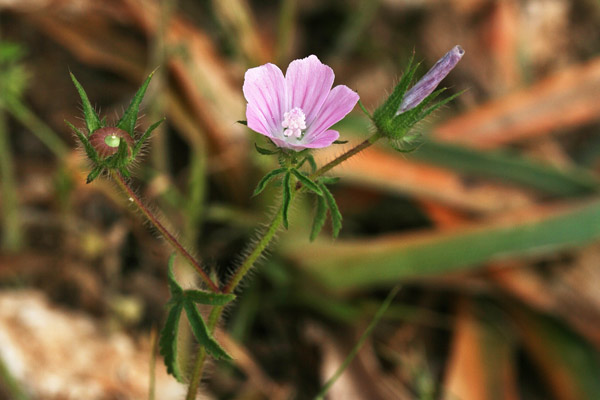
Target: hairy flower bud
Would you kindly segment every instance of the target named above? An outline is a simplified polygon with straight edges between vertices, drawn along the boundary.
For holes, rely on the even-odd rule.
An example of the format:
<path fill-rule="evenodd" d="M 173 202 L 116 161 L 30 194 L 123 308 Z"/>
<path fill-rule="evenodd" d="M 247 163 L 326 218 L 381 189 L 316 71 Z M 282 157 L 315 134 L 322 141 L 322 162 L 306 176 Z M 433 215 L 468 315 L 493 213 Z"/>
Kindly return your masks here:
<path fill-rule="evenodd" d="M 134 143 L 134 142 L 130 135 L 124 130 L 114 127 L 105 127 L 96 130 L 89 138 L 89 141 L 91 145 L 96 151 L 100 158 L 104 159 L 116 153 L 118 150 L 121 140 L 124 140 L 127 144 L 128 152 L 130 156 Z"/>
<path fill-rule="evenodd" d="M 461 46 L 457 45 L 444 55 L 404 96 L 403 100 L 397 113 L 399 114 L 414 108 L 433 92 L 440 83 L 457 64 L 465 53 Z"/>

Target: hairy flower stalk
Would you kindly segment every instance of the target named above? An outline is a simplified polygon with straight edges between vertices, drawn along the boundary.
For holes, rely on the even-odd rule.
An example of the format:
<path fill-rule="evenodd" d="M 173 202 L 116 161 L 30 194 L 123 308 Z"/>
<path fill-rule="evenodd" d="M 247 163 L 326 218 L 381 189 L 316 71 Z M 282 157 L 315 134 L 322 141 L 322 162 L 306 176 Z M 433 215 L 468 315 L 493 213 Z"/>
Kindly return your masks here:
<path fill-rule="evenodd" d="M 187 400 L 195 399 L 202 375 L 207 354 L 216 359 L 232 359 L 215 339 L 213 333 L 227 304 L 234 298 L 233 294 L 281 228 L 288 227 L 288 212 L 291 203 L 299 193 L 310 193 L 317 198 L 317 206 L 311 236 L 311 241 L 320 233 L 329 212 L 332 224 L 332 233 L 335 238 L 342 227 L 342 217 L 333 195 L 326 186 L 336 181 L 323 175 L 384 137 L 400 151 L 406 151 L 400 144 L 413 126 L 453 97 L 434 103 L 435 98 L 445 89 L 436 90 L 437 86 L 456 65 L 465 52 L 458 45 L 451 50 L 410 89 L 417 67 L 410 65 L 391 95 L 372 115 L 363 109 L 376 128 L 373 134 L 332 161 L 318 168 L 310 151 L 336 143 L 340 133 L 330 128 L 352 111 L 359 99 L 358 94 L 343 85 L 333 87 L 334 72 L 314 55 L 291 62 L 284 76 L 277 66 L 269 63 L 246 71 L 243 90 L 247 103 L 246 115 L 248 127 L 267 137 L 271 142 L 273 149 L 256 148 L 261 155 L 277 155 L 279 167 L 268 173 L 258 184 L 254 194 L 258 195 L 272 180 L 280 180 L 282 189 L 282 203 L 266 229 L 231 278 L 220 288 L 206 273 L 198 262 L 147 207 L 129 186 L 126 178 L 144 143 L 162 120 L 153 125 L 138 138 L 134 131 L 140 104 L 153 74 L 147 78 L 116 126 L 106 126 L 93 109 L 82 87 L 72 75 L 73 82 L 81 96 L 87 131 L 83 132 L 69 124 L 81 142 L 92 165 L 88 183 L 105 173 L 113 178 L 129 198 L 181 256 L 193 266 L 210 291 L 183 290 L 176 281 L 172 272 L 173 256 L 169 262 L 168 280 L 171 296 L 167 318 L 159 340 L 160 351 L 164 358 L 167 371 L 181 381 L 186 380 L 177 362 L 177 341 L 180 316 L 184 313 L 200 348 L 188 387 Z M 197 304 L 212 306 L 207 324 L 197 308 Z"/>
<path fill-rule="evenodd" d="M 308 148 L 326 147 L 334 142 L 338 136 L 337 132 L 316 145 L 309 141 L 305 141 L 312 122 L 298 102 L 290 101 L 290 86 L 284 85 L 294 65 L 303 64 L 317 66 L 317 57 L 312 56 L 305 59 L 292 62 L 284 79 L 277 66 L 270 64 L 248 70 L 244 86 L 244 93 L 248 103 L 247 111 L 248 127 L 268 137 L 279 148 L 299 151 Z M 410 66 L 388 100 L 378 108 L 372 116 L 367 113 L 378 130 L 370 137 L 310 174 L 307 178 L 312 183 L 324 174 L 348 159 L 369 147 L 383 137 L 399 139 L 404 136 L 416 123 L 453 98 L 447 99 L 435 104 L 430 104 L 443 89 L 434 92 L 441 81 L 456 65 L 464 53 L 459 45 L 451 50 L 420 80 L 408 91 L 417 67 Z M 233 293 L 256 261 L 268 246 L 277 232 L 285 222 L 285 207 L 281 206 L 261 238 L 230 280 L 224 287 L 223 293 Z M 195 398 L 203 372 L 206 352 L 202 347 L 198 353 L 186 399 L 191 400 Z M 345 90 L 347 104 L 338 108 L 335 123 L 345 116 L 354 106 L 358 100 L 358 95 L 355 101 L 349 92 Z M 225 306 L 217 306 L 212 309 L 208 319 L 208 328 L 212 333 L 217 325 Z M 277 152 L 272 152 L 256 147 L 261 154 L 281 154 Z M 306 188 L 301 181 L 292 194 Z M 270 179 L 277 174 L 268 174 L 265 178 Z M 305 91 L 304 97 L 311 91 Z"/>
<path fill-rule="evenodd" d="M 115 126 L 106 126 L 94 110 L 83 88 L 72 73 L 71 78 L 81 98 L 87 133 L 83 132 L 68 122 L 67 123 L 78 137 L 88 157 L 88 161 L 92 164 L 92 169 L 87 179 L 88 184 L 102 173 L 107 173 L 114 179 L 127 196 L 170 245 L 193 266 L 201 279 L 213 292 L 220 292 L 219 287 L 210 278 L 199 263 L 149 209 L 129 186 L 126 179 L 130 174 L 130 170 L 140 152 L 144 143 L 150 136 L 153 130 L 163 122 L 164 118 L 152 125 L 136 140 L 135 127 L 137 122 L 140 105 L 154 72 L 146 79 L 132 100 L 128 108 Z"/>

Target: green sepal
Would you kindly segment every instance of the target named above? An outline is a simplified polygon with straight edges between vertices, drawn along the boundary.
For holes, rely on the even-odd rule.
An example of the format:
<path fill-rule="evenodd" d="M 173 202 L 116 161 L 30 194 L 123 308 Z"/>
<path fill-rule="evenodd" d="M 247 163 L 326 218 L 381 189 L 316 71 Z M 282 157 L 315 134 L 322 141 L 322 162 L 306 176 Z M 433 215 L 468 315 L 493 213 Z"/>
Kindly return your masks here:
<path fill-rule="evenodd" d="M 419 64 L 413 65 L 414 56 L 412 56 L 402 77 L 392 93 L 388 98 L 373 114 L 373 120 L 378 130 L 387 135 L 391 128 L 390 123 L 395 116 L 410 85 L 419 66 Z"/>
<path fill-rule="evenodd" d="M 146 140 L 150 137 L 151 133 L 167 119 L 164 116 L 162 119 L 151 125 L 135 144 L 132 150 L 132 152 L 131 159 L 135 159 L 135 158 L 141 149 Z"/>
<path fill-rule="evenodd" d="M 88 136 L 92 134 L 95 131 L 103 126 L 97 114 L 93 108 L 86 93 L 81 85 L 72 73 L 70 73 L 71 78 L 78 92 L 81 99 L 84 114 L 84 118 L 88 132 Z"/>
<path fill-rule="evenodd" d="M 232 360 L 232 358 L 220 345 L 214 338 L 209 331 L 194 303 L 188 300 L 183 301 L 183 307 L 186 313 L 189 322 L 193 332 L 200 345 L 204 347 L 208 353 L 216 359 Z"/>
<path fill-rule="evenodd" d="M 177 348 L 179 323 L 183 306 L 183 302 L 180 301 L 172 303 L 164 326 L 160 333 L 159 346 L 159 352 L 163 357 L 167 372 L 174 376 L 180 383 L 184 383 L 184 380 L 177 362 Z"/>
<path fill-rule="evenodd" d="M 86 179 L 86 184 L 88 184 L 90 183 L 98 177 L 103 170 L 104 168 L 101 166 L 95 166 L 88 175 Z"/>
<path fill-rule="evenodd" d="M 258 146 L 255 142 L 255 147 L 258 153 L 259 153 L 262 155 L 272 155 L 277 154 L 280 152 L 277 150 L 271 150 Z"/>
<path fill-rule="evenodd" d="M 138 118 L 139 108 L 142 100 L 145 94 L 147 88 L 153 76 L 157 69 L 151 72 L 136 93 L 130 104 L 117 124 L 116 127 L 125 131 L 129 133 L 132 138 L 134 137 L 135 126 Z"/>
<path fill-rule="evenodd" d="M 323 196 L 323 193 L 316 183 L 314 182 L 295 168 L 292 168 L 290 171 L 294 174 L 299 181 L 308 189 L 320 196 Z"/>
<path fill-rule="evenodd" d="M 247 121 L 245 120 L 240 120 L 236 121 L 236 122 L 242 125 L 247 126 Z"/>
<path fill-rule="evenodd" d="M 233 294 L 229 294 L 215 293 L 196 290 L 184 290 L 183 295 L 186 299 L 195 303 L 207 305 L 219 306 L 223 306 L 234 300 L 236 296 Z"/>
<path fill-rule="evenodd" d="M 348 140 L 336 140 L 332 143 L 335 144 L 344 144 L 348 143 Z"/>
<path fill-rule="evenodd" d="M 317 170 L 317 166 L 315 161 L 313 155 L 309 154 L 307 154 L 303 160 L 297 165 L 296 166 L 297 169 L 301 168 L 304 164 L 306 162 L 308 162 L 311 168 L 311 171 L 314 172 Z"/>
<path fill-rule="evenodd" d="M 78 129 L 72 124 L 69 121 L 65 120 L 65 122 L 73 131 L 75 133 L 82 144 L 87 155 L 90 160 L 95 164 L 99 163 L 99 158 L 96 151 L 90 143 L 86 136 Z"/>
<path fill-rule="evenodd" d="M 287 230 L 289 225 L 288 222 L 288 216 L 289 208 L 291 201 L 291 195 L 292 191 L 291 184 L 291 172 L 288 170 L 284 176 L 283 181 L 283 225 Z"/>
<path fill-rule="evenodd" d="M 342 225 L 342 216 L 336 203 L 334 197 L 328 189 L 322 182 L 319 185 L 323 192 L 328 207 L 330 211 L 332 223 L 332 229 L 333 237 L 337 238 L 341 229 Z"/>
<path fill-rule="evenodd" d="M 265 188 L 270 181 L 277 176 L 287 170 L 287 168 L 282 167 L 269 172 L 261 179 L 257 185 L 256 189 L 254 191 L 252 197 L 254 197 L 261 193 Z"/>
<path fill-rule="evenodd" d="M 324 198 L 319 196 L 317 199 L 317 207 L 311 231 L 310 238 L 311 242 L 315 240 L 318 235 L 321 231 L 325 223 L 327 215 L 327 206 L 326 202 Z"/>

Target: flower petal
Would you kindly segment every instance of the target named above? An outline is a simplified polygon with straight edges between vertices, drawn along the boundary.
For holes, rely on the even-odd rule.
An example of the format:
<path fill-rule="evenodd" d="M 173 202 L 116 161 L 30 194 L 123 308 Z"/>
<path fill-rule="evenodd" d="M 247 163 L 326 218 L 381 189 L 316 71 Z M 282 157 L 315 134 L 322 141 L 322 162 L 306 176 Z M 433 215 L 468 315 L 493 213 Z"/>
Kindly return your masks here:
<path fill-rule="evenodd" d="M 287 109 L 290 110 L 295 107 L 300 107 L 306 116 L 306 122 L 307 126 L 313 122 L 326 99 L 331 89 L 334 79 L 334 72 L 330 67 L 322 63 L 314 54 L 303 59 L 295 60 L 291 62 L 286 72 L 286 81 L 288 93 L 288 98 Z"/>
<path fill-rule="evenodd" d="M 320 137 L 320 134 L 345 117 L 355 106 L 359 99 L 359 95 L 344 85 L 339 85 L 332 89 L 322 107 L 317 117 L 313 123 L 309 125 L 303 142 L 310 143 Z"/>
<path fill-rule="evenodd" d="M 339 138 L 339 132 L 334 130 L 326 130 L 315 136 L 311 142 L 301 145 L 305 148 L 322 148 L 330 146 L 333 142 Z"/>
<path fill-rule="evenodd" d="M 250 69 L 246 72 L 243 87 L 243 92 L 248 104 L 246 115 L 248 124 L 251 129 L 268 136 L 276 136 L 282 132 L 281 123 L 283 119 L 283 115 L 286 110 L 287 94 L 285 80 L 282 72 L 276 65 L 268 63 L 264 65 Z"/>

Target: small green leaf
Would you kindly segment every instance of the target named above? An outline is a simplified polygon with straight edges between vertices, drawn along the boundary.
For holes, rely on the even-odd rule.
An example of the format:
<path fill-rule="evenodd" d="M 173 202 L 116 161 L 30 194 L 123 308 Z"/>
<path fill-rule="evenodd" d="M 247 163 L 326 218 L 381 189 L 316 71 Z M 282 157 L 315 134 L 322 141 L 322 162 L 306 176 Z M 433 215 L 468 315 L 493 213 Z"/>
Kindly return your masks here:
<path fill-rule="evenodd" d="M 237 123 L 247 126 L 247 121 L 245 120 L 240 120 L 236 121 Z"/>
<path fill-rule="evenodd" d="M 322 229 L 325 223 L 327 215 L 327 205 L 325 199 L 322 197 L 317 197 L 317 207 L 315 216 L 311 231 L 310 237 L 310 241 L 314 241 Z"/>
<path fill-rule="evenodd" d="M 182 374 L 177 363 L 177 340 L 180 317 L 183 306 L 183 301 L 178 301 L 173 304 L 170 309 L 164 326 L 160 333 L 159 346 L 159 352 L 163 357 L 167 372 L 174 376 L 179 382 L 183 383 L 184 381 Z"/>
<path fill-rule="evenodd" d="M 185 298 L 195 303 L 217 306 L 223 306 L 234 300 L 236 296 L 232 294 L 226 294 L 207 292 L 196 290 L 186 290 L 183 292 Z"/>
<path fill-rule="evenodd" d="M 193 332 L 200 345 L 204 347 L 208 353 L 212 355 L 216 359 L 220 359 L 231 360 L 232 358 L 219 344 L 210 333 L 204 321 L 193 302 L 184 299 L 183 304 L 184 308 Z"/>
<path fill-rule="evenodd" d="M 99 176 L 103 169 L 103 167 L 101 166 L 97 166 L 92 169 L 92 170 L 88 175 L 86 181 L 87 184 L 91 183 L 94 180 Z"/>
<path fill-rule="evenodd" d="M 289 208 L 291 201 L 291 195 L 292 191 L 291 186 L 291 180 L 290 178 L 291 174 L 289 170 L 284 176 L 283 181 L 283 224 L 286 229 L 288 229 L 288 216 Z"/>
<path fill-rule="evenodd" d="M 283 167 L 282 167 L 269 172 L 260 180 L 252 196 L 256 196 L 262 192 L 270 181 L 278 175 L 282 173 L 288 169 Z"/>
<path fill-rule="evenodd" d="M 70 73 L 71 78 L 80 96 L 84 113 L 84 117 L 86 125 L 88 131 L 88 135 L 91 135 L 95 131 L 103 126 L 97 114 L 93 108 L 86 93 L 81 85 L 72 73 Z"/>
<path fill-rule="evenodd" d="M 296 169 L 292 167 L 291 171 L 304 186 L 318 195 L 322 197 L 323 193 L 318 186 L 318 185 L 311 180 L 306 176 Z"/>
<path fill-rule="evenodd" d="M 92 162 L 97 163 L 99 160 L 98 156 L 95 150 L 87 138 L 82 132 L 69 122 L 70 121 L 65 120 L 65 122 L 73 131 L 75 133 L 82 144 L 86 153 L 88 157 Z"/>
<path fill-rule="evenodd" d="M 328 208 L 329 206 L 332 221 L 333 237 L 337 238 L 341 229 L 342 225 L 342 216 L 338 208 L 334 197 L 325 185 L 321 183 L 319 185 L 323 192 Z"/>
<path fill-rule="evenodd" d="M 136 123 L 138 118 L 139 108 L 142 100 L 145 94 L 147 88 L 156 70 L 151 72 L 137 92 L 131 102 L 129 106 L 117 124 L 116 127 L 124 130 L 129 133 L 132 138 L 134 137 L 134 132 Z"/>
<path fill-rule="evenodd" d="M 319 177 L 319 182 L 322 182 L 323 184 L 330 185 L 338 183 L 340 179 L 339 177 L 334 177 L 323 176 Z"/>
<path fill-rule="evenodd" d="M 346 140 L 336 140 L 332 143 L 335 144 L 345 144 L 349 142 Z"/>
<path fill-rule="evenodd" d="M 174 262 L 176 255 L 174 252 L 170 257 L 168 261 L 168 281 L 169 289 L 171 296 L 175 297 L 180 295 L 183 293 L 183 289 L 181 287 L 177 282 L 174 275 L 173 268 Z"/>
<path fill-rule="evenodd" d="M 255 147 L 258 153 L 262 154 L 263 155 L 272 155 L 277 154 L 280 152 L 277 150 L 271 150 L 258 146 L 255 142 Z"/>
<path fill-rule="evenodd" d="M 166 120 L 167 119 L 163 117 L 162 119 L 151 125 L 135 144 L 133 149 L 132 150 L 132 154 L 131 159 L 134 159 L 137 155 L 141 149 L 145 141 L 149 138 L 151 134 L 160 124 Z"/>

